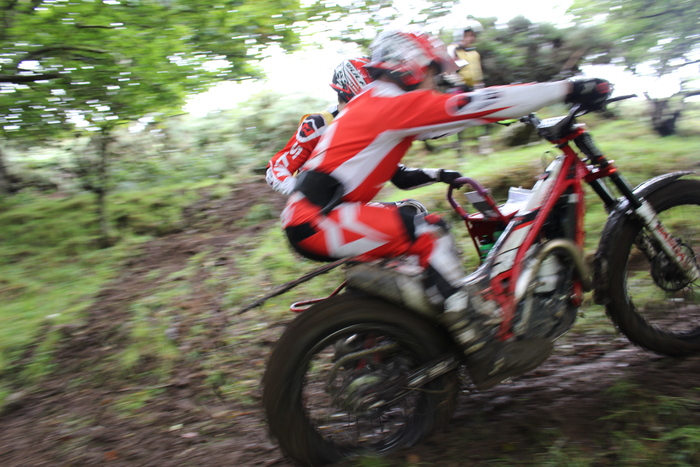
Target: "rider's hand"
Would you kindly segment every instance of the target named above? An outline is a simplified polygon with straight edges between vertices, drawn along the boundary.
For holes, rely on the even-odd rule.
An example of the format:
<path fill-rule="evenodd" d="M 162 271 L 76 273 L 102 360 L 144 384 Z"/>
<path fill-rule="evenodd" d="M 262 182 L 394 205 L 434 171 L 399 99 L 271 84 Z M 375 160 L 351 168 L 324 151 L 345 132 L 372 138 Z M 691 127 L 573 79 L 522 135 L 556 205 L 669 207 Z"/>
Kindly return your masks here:
<path fill-rule="evenodd" d="M 451 184 L 457 179 L 463 177 L 459 172 L 445 169 L 440 169 L 438 175 L 438 180 L 444 183 Z"/>
<path fill-rule="evenodd" d="M 581 109 L 589 111 L 599 110 L 603 107 L 604 103 L 612 92 L 613 86 L 606 80 L 598 78 L 584 78 L 580 79 L 574 79 L 570 80 L 572 86 L 572 90 L 566 98 L 566 103 L 577 103 L 581 105 Z"/>

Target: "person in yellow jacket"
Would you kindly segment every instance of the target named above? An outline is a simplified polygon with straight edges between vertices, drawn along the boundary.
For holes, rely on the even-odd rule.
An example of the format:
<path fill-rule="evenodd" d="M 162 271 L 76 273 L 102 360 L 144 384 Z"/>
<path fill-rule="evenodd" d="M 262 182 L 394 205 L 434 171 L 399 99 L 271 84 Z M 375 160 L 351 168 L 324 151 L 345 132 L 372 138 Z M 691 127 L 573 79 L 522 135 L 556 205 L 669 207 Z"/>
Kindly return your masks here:
<path fill-rule="evenodd" d="M 456 73 L 458 78 L 457 83 L 466 91 L 472 91 L 484 87 L 483 76 L 480 55 L 476 50 L 474 45 L 478 34 L 483 31 L 482 25 L 477 21 L 469 19 L 464 26 L 457 28 L 454 32 L 454 43 L 447 50 L 460 68 Z"/>
<path fill-rule="evenodd" d="M 459 68 L 455 73 L 445 76 L 445 80 L 449 83 L 452 89 L 462 92 L 471 92 L 484 87 L 484 80 L 481 65 L 481 58 L 474 45 L 478 36 L 483 30 L 483 26 L 478 21 L 468 18 L 466 23 L 453 31 L 453 43 L 446 49 Z M 476 130 L 465 130 L 458 133 L 456 146 L 458 157 L 462 158 L 462 143 L 466 140 L 474 138 L 478 139 L 478 154 L 486 155 L 492 152 L 488 125 Z"/>

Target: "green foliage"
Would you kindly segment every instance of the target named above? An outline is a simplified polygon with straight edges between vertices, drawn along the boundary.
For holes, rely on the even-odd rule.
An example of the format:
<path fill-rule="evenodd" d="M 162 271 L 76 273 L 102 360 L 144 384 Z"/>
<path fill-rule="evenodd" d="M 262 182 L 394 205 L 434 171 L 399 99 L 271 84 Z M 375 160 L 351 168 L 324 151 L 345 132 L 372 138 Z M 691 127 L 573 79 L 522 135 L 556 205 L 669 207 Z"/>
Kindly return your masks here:
<path fill-rule="evenodd" d="M 74 192 L 103 185 L 112 194 L 180 183 L 216 181 L 237 173 L 246 177 L 250 171 L 260 171 L 274 154 L 283 147 L 290 136 L 295 131 L 304 112 L 322 111 L 330 102 L 303 96 L 282 96 L 275 94 L 261 94 L 250 98 L 242 108 L 211 114 L 203 118 L 184 116 L 146 125 L 140 132 L 118 127 L 113 131 L 110 146 L 111 156 L 107 170 L 109 180 L 100 180 L 95 168 L 99 158 L 95 150 L 95 142 L 86 137 L 68 139 L 49 146 L 37 146 L 25 147 L 20 144 L 8 144 L 6 152 L 10 171 L 23 181 L 14 187 L 27 193 L 33 188 L 47 191 Z M 14 195 L 15 201 L 0 198 L 0 202 L 10 203 L 22 201 Z"/>
<path fill-rule="evenodd" d="M 481 56 L 484 79 L 487 86 L 537 81 L 542 82 L 573 75 L 579 71 L 578 67 L 584 55 L 603 52 L 609 48 L 609 44 L 603 40 L 594 26 L 581 26 L 574 28 L 558 28 L 548 23 L 534 23 L 524 17 L 520 16 L 509 21 L 506 27 L 496 27 L 495 18 L 484 18 L 480 19 L 486 30 L 480 34 L 475 45 Z"/>
<path fill-rule="evenodd" d="M 96 2 L 81 0 L 76 2 L 36 2 L 31 5 L 20 2 L 8 2 L 1 14 L 3 30 L 0 36 L 0 82 L 5 83 L 0 98 L 0 121 L 5 123 L 5 131 L 26 133 L 36 138 L 49 136 L 52 129 L 71 128 L 71 119 L 80 118 L 87 122 L 88 128 L 109 127 L 121 121 L 135 120 L 153 112 L 179 112 L 186 92 L 204 91 L 211 82 L 223 79 L 238 79 L 253 76 L 256 71 L 251 61 L 266 45 L 277 44 L 290 48 L 298 41 L 298 27 L 293 26 L 297 20 L 305 18 L 297 0 L 242 1 L 230 6 L 215 0 L 170 3 Z M 219 69 L 203 65 L 208 62 L 220 64 Z"/>
<path fill-rule="evenodd" d="M 155 399 L 164 391 L 161 389 L 156 388 L 152 389 L 133 390 L 135 391 L 120 396 L 115 399 L 112 404 L 112 408 L 122 417 L 130 417 L 132 416 L 141 409 L 150 401 Z"/>
<path fill-rule="evenodd" d="M 697 33 L 697 26 L 700 21 L 700 3 L 693 0 L 603 0 L 589 1 L 576 0 L 568 11 L 574 15 L 578 26 L 593 23 L 599 23 L 599 35 L 612 46 L 605 56 L 597 58 L 600 61 L 620 63 L 632 71 L 640 71 L 640 65 L 652 65 L 658 77 L 673 70 L 690 63 L 697 63 L 697 49 L 700 44 L 700 37 Z"/>
<path fill-rule="evenodd" d="M 301 117 L 306 113 L 319 112 L 328 107 L 335 97 L 330 87 L 327 100 L 300 95 L 285 96 L 271 91 L 254 95 L 235 109 L 210 114 L 203 119 L 183 118 L 161 126 L 162 132 L 159 136 L 162 144 L 161 152 L 168 154 L 180 154 L 186 158 L 208 157 L 221 162 L 223 170 L 238 170 L 244 167 L 263 167 L 276 152 L 282 149 L 299 124 Z"/>
<path fill-rule="evenodd" d="M 299 0 L 243 0 L 232 2 L 208 0 L 157 2 L 110 1 L 96 2 L 87 0 L 22 2 L 7 0 L 0 9 L 0 86 L 0 121 L 6 134 L 42 139 L 74 127 L 75 121 L 82 121 L 87 129 L 110 128 L 117 123 L 178 113 L 187 94 L 206 90 L 213 83 L 227 79 L 241 80 L 259 76 L 256 61 L 268 55 L 267 48 L 276 46 L 289 51 L 298 45 L 303 29 L 313 22 L 338 23 L 349 15 L 351 24 L 378 23 L 387 15 L 379 8 L 392 2 L 377 0 L 355 3 L 317 1 L 302 7 Z"/>

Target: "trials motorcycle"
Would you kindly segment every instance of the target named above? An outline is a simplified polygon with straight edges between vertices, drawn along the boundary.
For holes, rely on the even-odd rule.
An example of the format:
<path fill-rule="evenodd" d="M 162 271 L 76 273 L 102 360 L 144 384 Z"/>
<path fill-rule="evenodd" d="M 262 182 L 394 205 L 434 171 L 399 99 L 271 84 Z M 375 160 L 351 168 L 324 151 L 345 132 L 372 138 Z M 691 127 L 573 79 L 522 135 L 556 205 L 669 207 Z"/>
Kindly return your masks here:
<path fill-rule="evenodd" d="M 571 329 L 586 291 L 593 290 L 596 303 L 603 304 L 614 325 L 636 345 L 664 355 L 679 356 L 700 351 L 700 299 L 695 292 L 700 283 L 700 182 L 687 170 L 655 177 L 633 188 L 597 147 L 585 126 L 575 120 L 587 112 L 574 105 L 566 116 L 541 120 L 533 113 L 520 119 L 561 150 L 530 190 L 512 188 L 507 203 L 498 205 L 489 191 L 472 178 L 459 178 L 447 191 L 447 201 L 464 221 L 482 263 L 464 282 L 469 285 L 469 303 L 483 313 L 491 313 L 498 322 L 497 340 L 547 339 L 552 342 Z M 301 465 L 323 465 L 362 453 L 386 453 L 418 442 L 450 419 L 457 398 L 460 367 L 465 365 L 461 351 L 439 321 L 439 312 L 425 299 L 420 272 L 408 262 L 399 260 L 365 263 L 342 260 L 325 269 L 344 263 L 346 275 L 345 289 L 308 307 L 290 323 L 272 351 L 263 379 L 263 400 L 270 432 L 286 455 Z M 608 214 L 592 265 L 584 257 L 584 183 L 599 197 Z M 452 195 L 460 187 L 472 187 L 466 196 L 475 209 L 469 214 Z"/>

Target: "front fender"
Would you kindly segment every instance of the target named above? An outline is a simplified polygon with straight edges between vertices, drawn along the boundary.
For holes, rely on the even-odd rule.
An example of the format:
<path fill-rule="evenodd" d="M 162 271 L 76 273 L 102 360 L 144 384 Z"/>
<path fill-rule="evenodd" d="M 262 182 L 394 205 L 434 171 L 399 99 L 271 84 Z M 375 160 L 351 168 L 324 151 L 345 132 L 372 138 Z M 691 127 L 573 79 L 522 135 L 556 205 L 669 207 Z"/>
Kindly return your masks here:
<path fill-rule="evenodd" d="M 605 225 L 601 233 L 598 248 L 595 255 L 593 270 L 594 301 L 599 304 L 606 304 L 608 300 L 609 270 L 608 259 L 610 249 L 615 247 L 617 233 L 621 231 L 623 223 L 627 221 L 630 214 L 629 200 L 621 199 L 615 208 L 610 212 Z M 634 189 L 634 193 L 640 198 L 645 198 L 655 191 L 664 187 L 682 177 L 696 172 L 690 171 L 678 171 L 652 178 L 640 184 Z"/>

